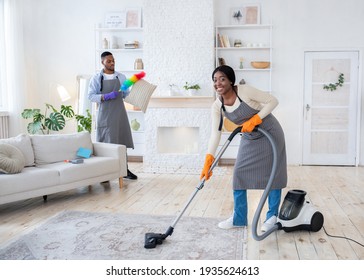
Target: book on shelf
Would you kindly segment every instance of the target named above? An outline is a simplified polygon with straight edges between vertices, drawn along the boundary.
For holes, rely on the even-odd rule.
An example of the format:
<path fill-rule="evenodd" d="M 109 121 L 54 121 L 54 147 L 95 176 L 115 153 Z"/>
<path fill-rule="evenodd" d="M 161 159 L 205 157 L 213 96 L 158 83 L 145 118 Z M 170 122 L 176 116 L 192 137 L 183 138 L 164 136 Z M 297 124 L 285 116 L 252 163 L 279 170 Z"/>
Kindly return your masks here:
<path fill-rule="evenodd" d="M 218 43 L 218 47 L 224 47 L 223 41 L 221 36 L 219 35 L 221 34 L 217 34 Z"/>
<path fill-rule="evenodd" d="M 231 47 L 230 43 L 229 38 L 227 35 L 223 35 L 217 34 L 218 38 L 218 41 L 219 47 L 225 48 L 227 47 Z"/>
<path fill-rule="evenodd" d="M 227 35 L 223 35 L 223 40 L 225 48 L 226 47 L 231 47 L 230 44 L 229 37 Z"/>

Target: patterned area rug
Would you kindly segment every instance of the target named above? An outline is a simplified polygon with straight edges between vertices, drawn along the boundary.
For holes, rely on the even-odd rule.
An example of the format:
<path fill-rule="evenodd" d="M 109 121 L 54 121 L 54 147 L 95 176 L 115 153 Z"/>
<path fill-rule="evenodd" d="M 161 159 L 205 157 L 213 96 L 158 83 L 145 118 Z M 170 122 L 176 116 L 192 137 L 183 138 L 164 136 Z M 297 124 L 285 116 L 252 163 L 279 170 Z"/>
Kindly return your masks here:
<path fill-rule="evenodd" d="M 223 230 L 216 227 L 219 220 L 207 218 L 181 217 L 175 228 L 174 233 L 164 240 L 162 244 L 153 249 L 144 249 L 144 237 L 146 232 L 164 233 L 173 222 L 175 217 L 101 213 L 70 211 L 66 211 L 57 215 L 29 233 L 22 236 L 17 240 L 0 249 L 0 260 L 34 259 L 41 260 L 47 259 L 72 260 L 107 260 L 111 259 L 120 260 L 137 260 L 144 259 L 167 260 L 235 260 L 246 259 L 246 247 L 247 231 L 244 227 L 230 230 Z"/>

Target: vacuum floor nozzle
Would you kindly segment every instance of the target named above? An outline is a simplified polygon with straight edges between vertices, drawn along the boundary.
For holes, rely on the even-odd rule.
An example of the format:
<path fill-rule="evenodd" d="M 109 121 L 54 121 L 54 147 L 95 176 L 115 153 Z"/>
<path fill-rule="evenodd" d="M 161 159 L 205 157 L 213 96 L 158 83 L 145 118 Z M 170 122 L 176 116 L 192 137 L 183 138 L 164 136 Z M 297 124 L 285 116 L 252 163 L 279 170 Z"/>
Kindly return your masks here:
<path fill-rule="evenodd" d="M 158 233 L 154 233 L 150 232 L 145 234 L 145 241 L 144 248 L 149 249 L 155 248 L 158 245 L 162 244 L 165 239 L 173 233 L 174 229 L 171 225 L 164 234 Z"/>
<path fill-rule="evenodd" d="M 166 238 L 166 236 L 165 234 L 155 233 L 151 233 L 151 232 L 145 234 L 145 241 L 144 248 L 149 249 L 155 248 L 158 245 L 162 244 L 164 239 Z"/>

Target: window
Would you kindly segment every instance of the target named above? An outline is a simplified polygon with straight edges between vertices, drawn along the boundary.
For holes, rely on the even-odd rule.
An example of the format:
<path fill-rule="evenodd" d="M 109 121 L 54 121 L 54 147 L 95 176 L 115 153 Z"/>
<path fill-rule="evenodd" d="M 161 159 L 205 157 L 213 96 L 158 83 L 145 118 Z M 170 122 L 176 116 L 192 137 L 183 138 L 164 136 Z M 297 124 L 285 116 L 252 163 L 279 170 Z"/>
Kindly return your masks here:
<path fill-rule="evenodd" d="M 6 90 L 6 86 L 5 65 L 6 61 L 5 52 L 5 20 L 4 5 L 4 1 L 0 0 L 0 110 L 5 110 L 7 106 L 6 105 L 6 95 L 5 97 Z"/>

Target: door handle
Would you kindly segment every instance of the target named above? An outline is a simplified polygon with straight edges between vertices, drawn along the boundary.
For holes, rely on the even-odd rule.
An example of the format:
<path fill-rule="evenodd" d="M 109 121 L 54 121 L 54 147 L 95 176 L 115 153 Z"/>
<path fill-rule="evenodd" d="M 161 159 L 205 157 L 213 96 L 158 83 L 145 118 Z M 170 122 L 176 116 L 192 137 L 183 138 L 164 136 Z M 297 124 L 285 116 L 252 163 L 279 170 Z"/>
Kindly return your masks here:
<path fill-rule="evenodd" d="M 305 117 L 306 121 L 307 119 L 308 112 L 311 108 L 309 104 L 306 104 L 306 113 Z"/>

